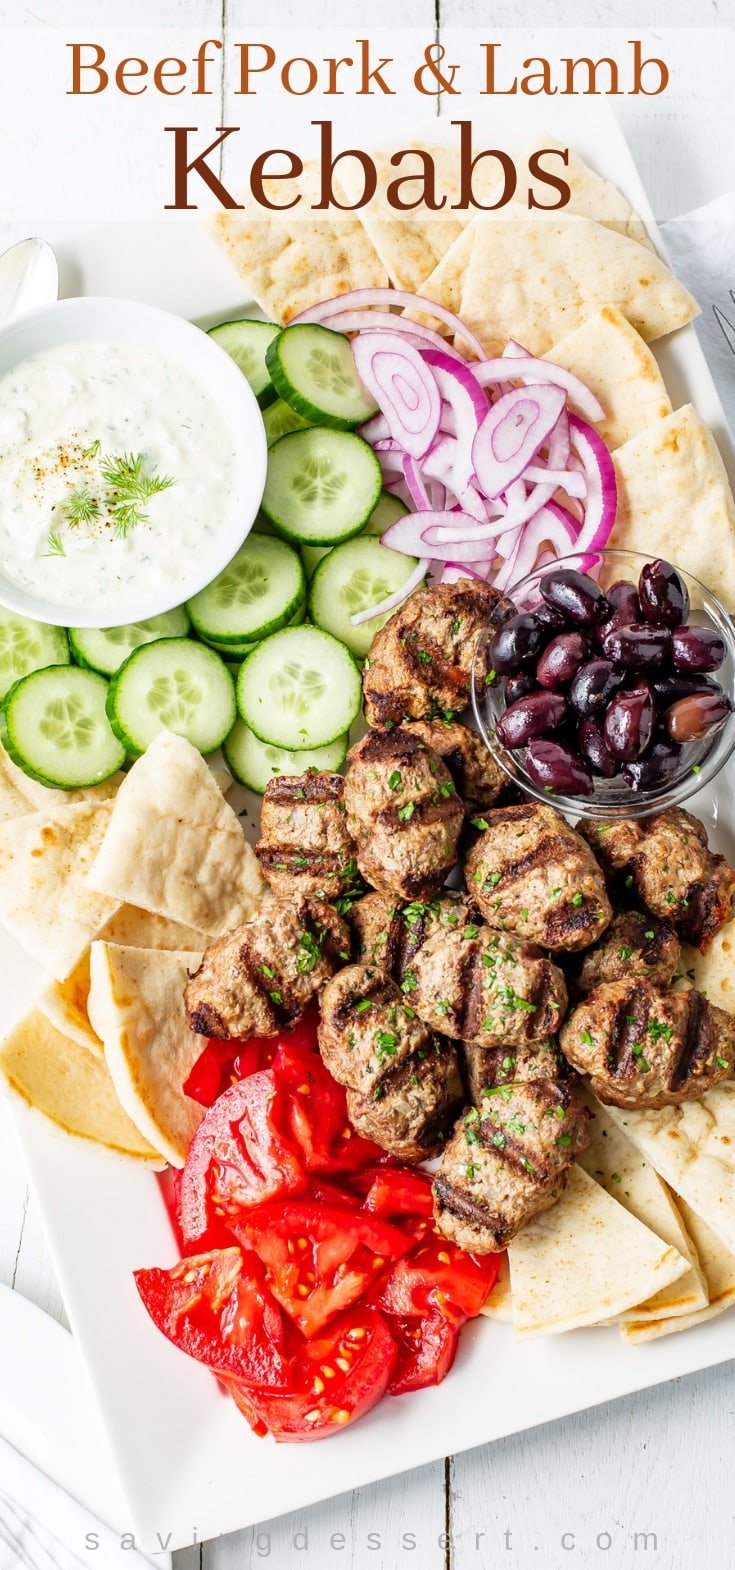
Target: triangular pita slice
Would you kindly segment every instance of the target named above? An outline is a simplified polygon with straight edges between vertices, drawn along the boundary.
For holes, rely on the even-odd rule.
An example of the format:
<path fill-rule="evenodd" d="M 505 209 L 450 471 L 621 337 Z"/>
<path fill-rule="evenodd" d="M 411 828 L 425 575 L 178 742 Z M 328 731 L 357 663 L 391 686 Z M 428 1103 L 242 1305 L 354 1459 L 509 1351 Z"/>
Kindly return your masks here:
<path fill-rule="evenodd" d="M 502 1322 L 511 1323 L 513 1319 L 510 1276 L 510 1270 L 507 1255 L 504 1255 L 496 1281 L 480 1312 L 487 1317 L 496 1319 Z"/>
<path fill-rule="evenodd" d="M 610 450 L 614 450 L 642 430 L 671 413 L 671 404 L 655 357 L 640 335 L 616 307 L 605 304 L 600 310 L 549 350 L 545 358 L 578 376 L 597 397 L 605 410 L 605 419 L 596 423 L 596 428 Z"/>
<path fill-rule="evenodd" d="M 124 776 L 119 771 L 97 786 L 68 790 L 51 788 L 31 778 L 10 758 L 5 749 L 0 747 L 0 767 L 29 805 L 28 810 L 50 810 L 57 807 L 65 807 L 82 802 L 100 803 L 113 798 Z"/>
<path fill-rule="evenodd" d="M 646 1341 L 693 1327 L 719 1315 L 735 1304 L 735 1253 L 725 1247 L 701 1218 L 678 1197 L 683 1220 L 697 1251 L 708 1285 L 709 1302 L 702 1309 L 679 1318 L 627 1323 L 620 1328 L 624 1339 L 634 1342 Z"/>
<path fill-rule="evenodd" d="M 108 1072 L 102 1060 L 94 1058 L 85 1048 L 58 1032 L 43 1014 L 34 1009 L 18 1023 L 0 1047 L 0 1072 L 10 1089 L 66 1132 L 95 1142 L 158 1168 L 164 1164 L 159 1154 L 148 1143 L 124 1112 L 117 1098 Z"/>
<path fill-rule="evenodd" d="M 735 1012 L 735 919 L 731 919 L 717 932 L 705 954 L 686 945 L 682 949 L 679 969 L 697 990 L 703 993 L 711 1003 L 731 1013 Z"/>
<path fill-rule="evenodd" d="M 618 512 L 609 545 L 668 558 L 706 584 L 728 609 L 735 607 L 735 503 L 727 474 L 714 437 L 691 405 L 687 405 L 636 435 L 616 451 L 614 458 L 618 487 Z"/>
<path fill-rule="evenodd" d="M 164 731 L 129 771 L 117 795 L 108 829 L 90 877 L 92 886 L 124 903 L 135 905 L 213 937 L 250 919 L 261 900 L 264 884 L 253 848 L 246 841 L 239 819 L 222 795 L 201 755 L 185 739 Z"/>
<path fill-rule="evenodd" d="M 356 212 L 395 288 L 417 291 L 467 224 L 467 214 L 451 211 L 460 194 L 459 154 L 455 149 L 437 146 L 424 149 L 434 162 L 437 200 L 446 197 L 445 207 L 437 213 L 421 206 L 403 214 L 387 203 L 387 189 L 391 182 L 402 179 L 401 194 L 403 200 L 414 200 L 422 192 L 422 160 L 417 147 L 411 145 L 398 167 L 391 164 L 389 152 L 370 150 L 378 178 L 378 186 L 374 197 Z M 335 182 L 348 202 L 359 201 L 363 186 L 363 177 L 357 160 L 344 160 L 335 171 Z"/>
<path fill-rule="evenodd" d="M 77 803 L 61 810 L 33 812 L 0 825 L 0 920 L 34 959 L 60 981 L 68 974 L 93 938 L 108 921 L 120 903 L 117 898 L 94 890 L 86 880 L 111 818 L 112 804 Z"/>
<path fill-rule="evenodd" d="M 621 234 L 585 218 L 539 219 L 520 217 L 479 218 L 474 224 L 475 237 L 465 277 L 459 314 L 491 356 L 500 352 L 511 337 L 516 339 L 533 354 L 543 355 L 605 303 L 615 305 L 648 343 L 685 324 L 697 314 L 697 304 L 656 254 Z"/>
<path fill-rule="evenodd" d="M 618 232 L 650 250 L 653 248 L 643 221 L 616 185 L 595 173 L 583 160 L 570 149 L 566 149 L 569 154 L 568 163 L 564 166 L 557 159 L 552 164 L 545 160 L 544 167 L 552 169 L 569 185 L 571 196 L 563 211 L 591 219 L 595 222 Z M 535 139 L 528 153 L 536 152 L 540 149 L 565 149 L 566 145 L 547 135 Z M 515 206 L 522 199 L 516 197 Z"/>
<path fill-rule="evenodd" d="M 98 940 L 91 947 L 89 1018 L 104 1046 L 105 1061 L 122 1106 L 147 1140 L 174 1166 L 183 1167 L 192 1137 L 204 1114 L 201 1106 L 184 1094 L 182 1086 L 204 1046 L 206 1039 L 190 1031 L 184 1006 L 184 988 L 189 975 L 198 968 L 202 953 L 127 948 Z"/>
<path fill-rule="evenodd" d="M 357 214 L 332 212 L 325 216 L 312 210 L 318 198 L 319 175 L 316 164 L 307 164 L 302 175 L 292 181 L 263 181 L 266 196 L 280 206 L 297 194 L 303 198 L 298 208 L 275 213 L 251 203 L 244 211 L 223 211 L 214 219 L 214 233 L 258 304 L 275 321 L 285 323 L 317 300 L 326 300 L 357 288 L 387 286 L 389 276 Z"/>
<path fill-rule="evenodd" d="M 689 1269 L 686 1260 L 627 1211 L 578 1166 L 572 1166 L 566 1190 L 554 1208 L 534 1218 L 509 1247 L 514 1332 L 520 1337 L 555 1334 L 591 1325 L 618 1316 L 637 1303 L 646 1301 Z"/>
<path fill-rule="evenodd" d="M 630 1111 L 611 1107 L 606 1110 L 670 1186 L 727 1246 L 735 1252 L 735 1083 L 727 1082 L 705 1093 L 700 1099 L 655 1110 Z"/>
<path fill-rule="evenodd" d="M 4 748 L 0 744 L 0 824 L 29 813 L 33 810 L 31 803 L 15 778 L 16 769 Z"/>
<path fill-rule="evenodd" d="M 639 1303 L 625 1313 L 622 1318 L 659 1320 L 697 1311 L 707 1305 L 708 1295 L 706 1281 L 692 1244 L 667 1186 L 628 1138 L 625 1132 L 607 1114 L 607 1109 L 587 1091 L 581 1094 L 590 1111 L 590 1143 L 579 1164 L 628 1211 L 687 1260 L 689 1269 L 671 1284 L 664 1287 L 646 1302 Z"/>
<path fill-rule="evenodd" d="M 38 1007 L 57 1029 L 74 1041 L 99 1056 L 103 1056 L 103 1044 L 89 1022 L 88 1003 L 90 984 L 90 951 L 88 947 L 65 981 L 53 983 L 38 1001 Z M 202 941 L 201 934 L 188 927 L 131 906 L 122 906 L 100 932 L 100 939 L 121 945 L 148 949 L 197 950 Z"/>

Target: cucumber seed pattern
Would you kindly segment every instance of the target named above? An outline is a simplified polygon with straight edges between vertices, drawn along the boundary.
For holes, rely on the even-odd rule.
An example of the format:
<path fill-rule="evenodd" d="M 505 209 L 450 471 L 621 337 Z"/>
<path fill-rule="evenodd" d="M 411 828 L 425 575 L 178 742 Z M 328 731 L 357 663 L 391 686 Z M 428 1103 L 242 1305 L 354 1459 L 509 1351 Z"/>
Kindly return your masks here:
<path fill-rule="evenodd" d="M 271 675 L 268 685 L 281 708 L 299 717 L 306 717 L 309 713 L 311 705 L 321 699 L 327 691 L 327 683 L 322 671 L 305 668 L 296 661 L 286 661 L 281 669 Z"/>
<path fill-rule="evenodd" d="M 262 563 L 240 556 L 235 565 L 224 571 L 211 587 L 210 591 L 215 601 L 224 608 L 250 604 L 261 599 L 269 592 L 269 577 Z"/>
<path fill-rule="evenodd" d="M 39 723 L 39 731 L 44 738 L 65 751 L 76 749 L 84 750 L 94 743 L 98 728 L 94 718 L 90 715 L 86 706 L 76 695 L 71 694 L 64 697 L 59 697 L 48 702 Z"/>
<path fill-rule="evenodd" d="M 152 683 L 147 696 L 148 707 L 156 714 L 166 728 L 175 730 L 191 721 L 204 696 L 203 687 L 184 669 L 178 669 L 167 675 L 158 676 Z"/>
<path fill-rule="evenodd" d="M 331 392 L 336 396 L 354 393 L 354 374 L 350 374 L 340 362 L 340 355 L 333 353 L 329 353 L 322 348 L 313 348 L 308 356 L 305 369 L 307 375 L 320 390 Z"/>
<path fill-rule="evenodd" d="M 339 470 L 328 455 L 316 455 L 304 460 L 301 469 L 291 477 L 291 487 L 298 497 L 302 505 L 311 506 L 332 502 L 338 497 L 348 483 L 348 476 L 343 470 Z"/>

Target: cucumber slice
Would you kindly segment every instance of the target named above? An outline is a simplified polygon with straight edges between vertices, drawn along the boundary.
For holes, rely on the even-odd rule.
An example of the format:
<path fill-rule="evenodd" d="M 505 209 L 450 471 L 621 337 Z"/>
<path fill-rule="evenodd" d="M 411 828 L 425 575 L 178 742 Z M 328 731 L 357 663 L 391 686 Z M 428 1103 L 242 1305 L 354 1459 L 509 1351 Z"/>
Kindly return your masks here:
<path fill-rule="evenodd" d="M 226 661 L 234 659 L 238 664 L 251 653 L 258 645 L 259 639 L 227 642 L 207 637 L 202 634 L 197 634 L 201 641 L 209 647 L 217 651 Z M 289 626 L 300 625 L 306 619 L 307 603 L 305 596 L 288 622 Z"/>
<path fill-rule="evenodd" d="M 394 523 L 408 512 L 407 506 L 397 497 L 384 491 L 379 500 L 364 529 L 365 534 L 373 536 L 380 536 Z"/>
<path fill-rule="evenodd" d="M 269 448 L 284 435 L 307 428 L 310 422 L 298 414 L 286 403 L 280 399 L 265 410 L 263 414 L 263 421 Z"/>
<path fill-rule="evenodd" d="M 50 666 L 71 663 L 66 630 L 41 623 L 0 606 L 0 699 L 2 699 L 14 683 L 31 672 Z"/>
<path fill-rule="evenodd" d="M 134 651 L 112 679 L 107 698 L 107 714 L 114 732 L 130 755 L 140 756 L 161 731 L 168 730 L 185 737 L 204 754 L 215 751 L 225 739 L 236 719 L 235 691 L 232 676 L 216 652 L 190 639 L 166 639 L 150 643 Z"/>
<path fill-rule="evenodd" d="M 111 677 L 134 649 L 161 638 L 186 636 L 189 629 L 189 618 L 184 608 L 180 607 L 145 621 L 102 630 L 83 628 L 70 628 L 68 636 L 73 658 L 78 665 L 95 670 L 104 675 Z"/>
<path fill-rule="evenodd" d="M 307 579 L 310 581 L 318 565 L 333 547 L 327 546 L 301 546 L 301 555 Z"/>
<path fill-rule="evenodd" d="M 311 422 L 336 429 L 348 429 L 365 421 L 377 412 L 377 405 L 364 388 L 357 374 L 350 340 L 343 334 L 316 324 L 300 324 L 285 328 L 268 346 L 266 363 L 273 385 L 282 399 L 293 409 Z"/>
<path fill-rule="evenodd" d="M 35 671 L 15 683 L 4 699 L 2 715 L 3 741 L 11 757 L 28 776 L 45 785 L 68 790 L 94 786 L 114 774 L 126 761 L 125 750 L 111 728 L 106 713 L 107 683 L 100 674 L 69 665 L 60 664 Z"/>
<path fill-rule="evenodd" d="M 262 508 L 283 536 L 297 543 L 334 545 L 359 533 L 376 506 L 382 487 L 382 475 L 378 461 L 368 444 L 352 433 L 313 427 L 284 437 L 271 449 Z"/>
<path fill-rule="evenodd" d="M 263 794 L 270 780 L 281 775 L 301 775 L 309 768 L 337 772 L 344 764 L 349 738 L 346 734 L 330 745 L 310 750 L 290 751 L 262 742 L 239 717 L 223 746 L 224 757 L 235 779 L 256 793 Z"/>
<path fill-rule="evenodd" d="M 292 751 L 312 750 L 330 744 L 347 732 L 360 710 L 362 693 L 359 670 L 345 646 L 323 631 L 307 625 L 281 631 L 263 641 L 242 665 L 237 684 L 237 703 L 240 716 L 261 741 Z"/>
<path fill-rule="evenodd" d="M 216 579 L 188 602 L 187 609 L 195 631 L 220 645 L 255 641 L 285 625 L 305 598 L 305 575 L 299 554 L 280 538 L 251 533 L 232 561 Z"/>
<path fill-rule="evenodd" d="M 270 344 L 282 331 L 277 324 L 248 319 L 241 319 L 224 323 L 210 329 L 208 335 L 222 347 L 236 363 L 248 382 L 262 410 L 274 403 L 278 395 L 271 381 L 270 374 L 266 366 L 266 355 Z"/>
<path fill-rule="evenodd" d="M 371 606 L 401 588 L 416 566 L 416 559 L 384 547 L 377 538 L 362 536 L 333 549 L 317 568 L 310 586 L 309 606 L 311 618 L 316 625 L 340 639 L 357 658 L 366 658 L 375 634 L 389 620 L 389 614 L 372 618 L 356 627 L 351 622 L 352 615 Z"/>

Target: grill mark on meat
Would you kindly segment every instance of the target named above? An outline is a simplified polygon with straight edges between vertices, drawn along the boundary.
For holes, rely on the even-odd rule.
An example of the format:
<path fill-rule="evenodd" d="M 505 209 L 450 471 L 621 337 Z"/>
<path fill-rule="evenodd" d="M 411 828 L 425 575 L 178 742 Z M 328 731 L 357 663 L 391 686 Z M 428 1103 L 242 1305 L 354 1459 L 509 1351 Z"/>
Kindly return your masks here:
<path fill-rule="evenodd" d="M 300 1009 L 292 1000 L 290 1004 L 286 1001 L 287 989 L 277 974 L 270 983 L 273 989 L 283 1000 L 280 1005 L 269 989 L 269 978 L 264 977 L 257 962 L 253 960 L 246 943 L 243 943 L 239 953 L 240 966 L 245 978 L 250 984 L 254 992 L 258 993 L 273 1015 L 278 1025 L 286 1025 L 292 1022 L 294 1015 L 300 1013 Z"/>
<path fill-rule="evenodd" d="M 407 729 L 399 733 L 375 730 L 371 730 L 363 741 L 360 749 L 362 758 L 372 763 L 384 762 L 390 760 L 406 759 L 426 751 L 426 746 L 419 738 L 414 736 Z"/>
<path fill-rule="evenodd" d="M 440 797 L 438 801 L 434 800 L 433 796 L 415 799 L 412 804 L 414 809 L 406 825 L 400 816 L 401 809 L 390 804 L 379 810 L 375 816 L 375 824 L 390 831 L 400 831 L 406 826 L 421 823 L 428 825 L 435 824 L 456 816 L 457 795 L 453 792 L 448 796 Z"/>
<path fill-rule="evenodd" d="M 344 864 L 343 858 L 336 852 L 328 850 L 311 852 L 277 844 L 256 845 L 256 855 L 267 876 L 267 870 L 280 870 L 291 871 L 297 874 L 307 872 L 323 875 L 325 879 L 335 878 L 341 875 Z"/>
<path fill-rule="evenodd" d="M 434 1179 L 433 1189 L 440 1202 L 441 1209 L 478 1227 L 488 1228 L 500 1242 L 507 1233 L 507 1224 L 502 1216 L 490 1210 L 488 1206 L 474 1199 L 470 1194 L 448 1181 L 438 1172 Z"/>
<path fill-rule="evenodd" d="M 632 1049 L 633 1044 L 640 1044 L 645 1055 L 644 1043 L 648 1028 L 650 1009 L 650 1000 L 648 992 L 634 985 L 618 1006 L 608 1054 L 608 1069 L 613 1076 L 619 1078 L 630 1077 L 631 1072 L 641 1072 L 638 1060 Z M 610 1054 L 615 1051 L 615 1063 L 611 1061 Z"/>
<path fill-rule="evenodd" d="M 552 977 L 546 967 L 541 967 L 537 972 L 527 1001 L 534 1006 L 534 1013 L 531 1017 L 535 1027 L 543 1025 L 549 1035 L 554 1034 L 558 1026 L 560 1009 L 551 1007 L 554 990 L 552 982 Z"/>
<path fill-rule="evenodd" d="M 689 1077 L 694 1074 L 699 1063 L 707 1059 L 710 1049 L 710 1037 L 708 1028 L 707 1007 L 705 998 L 693 989 L 687 996 L 688 1006 L 686 1022 L 677 1056 L 672 1065 L 669 1077 L 670 1088 L 676 1091 Z"/>
<path fill-rule="evenodd" d="M 594 914 L 591 907 L 600 908 L 599 901 L 586 900 L 583 905 L 575 907 L 570 903 L 562 904 L 553 911 L 547 913 L 545 925 L 548 941 L 560 945 L 563 939 L 582 931 L 587 931 L 594 922 Z"/>
<path fill-rule="evenodd" d="M 268 782 L 267 792 L 269 801 L 282 805 L 304 804 L 319 805 L 329 802 L 342 802 L 344 783 L 342 775 L 307 773 L 296 776 L 276 776 Z"/>
<path fill-rule="evenodd" d="M 394 1001 L 394 984 L 390 978 L 384 974 L 378 972 L 359 990 L 345 996 L 333 1007 L 332 1022 L 336 1030 L 342 1030 L 358 1016 L 358 1005 L 362 1002 L 368 1001 L 377 1006 L 384 1004 L 392 1005 Z M 360 1013 L 367 1012 L 360 1009 Z"/>
<path fill-rule="evenodd" d="M 476 1038 L 479 1033 L 485 1010 L 483 1003 L 483 947 L 478 941 L 470 939 L 462 955 L 458 971 L 458 991 L 464 1003 L 459 1021 L 464 1039 Z"/>
<path fill-rule="evenodd" d="M 556 857 L 563 859 L 569 856 L 569 842 L 566 838 L 551 833 L 545 834 L 524 854 L 513 861 L 504 863 L 502 870 L 502 881 L 504 898 L 509 883 L 517 880 L 526 874 L 546 865 Z"/>

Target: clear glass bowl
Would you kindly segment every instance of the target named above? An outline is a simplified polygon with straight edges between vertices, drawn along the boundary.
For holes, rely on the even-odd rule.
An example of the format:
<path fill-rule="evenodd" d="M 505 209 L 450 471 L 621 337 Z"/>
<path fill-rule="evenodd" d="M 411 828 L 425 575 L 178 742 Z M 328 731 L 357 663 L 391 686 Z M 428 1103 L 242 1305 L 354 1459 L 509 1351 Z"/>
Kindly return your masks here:
<path fill-rule="evenodd" d="M 473 706 L 478 727 L 490 752 L 512 781 L 531 797 L 547 802 L 551 799 L 560 810 L 600 820 L 639 818 L 684 802 L 712 780 L 735 750 L 735 712 L 713 736 L 685 744 L 679 769 L 654 787 L 634 791 L 622 778 L 608 779 L 593 775 L 593 793 L 587 796 L 566 796 L 544 790 L 531 780 L 524 765 L 524 749 L 508 750 L 497 739 L 494 729 L 505 708 L 501 686 L 485 684 L 489 644 L 509 612 L 530 611 L 540 602 L 539 584 L 546 574 L 565 566 L 590 573 L 603 590 L 621 578 L 637 582 L 642 567 L 653 558 L 627 550 L 607 548 L 548 562 L 512 587 L 495 607 L 477 643 L 474 659 Z M 723 666 L 712 675 L 735 704 L 735 629 L 730 615 L 702 583 L 677 567 L 690 595 L 688 622 L 717 631 L 725 641 L 727 652 Z"/>

